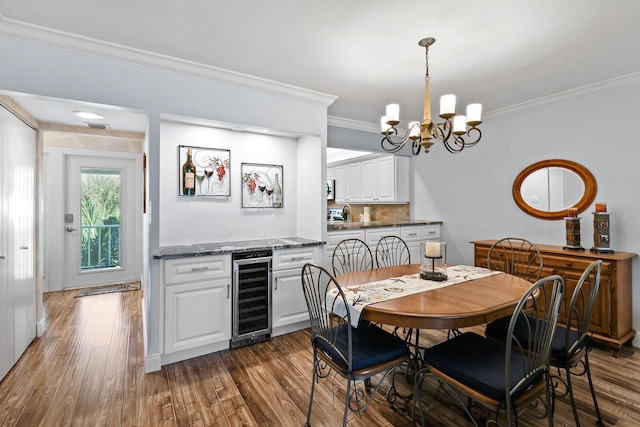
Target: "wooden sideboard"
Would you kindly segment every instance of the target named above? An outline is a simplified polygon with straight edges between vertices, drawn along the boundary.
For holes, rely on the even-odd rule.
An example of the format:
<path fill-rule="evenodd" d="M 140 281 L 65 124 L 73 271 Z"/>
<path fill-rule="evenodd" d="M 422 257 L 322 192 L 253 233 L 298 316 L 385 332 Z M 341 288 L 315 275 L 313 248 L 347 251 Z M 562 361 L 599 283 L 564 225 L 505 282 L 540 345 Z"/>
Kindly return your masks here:
<path fill-rule="evenodd" d="M 542 255 L 544 264 L 542 277 L 555 274 L 559 275 L 564 279 L 566 296 L 563 303 L 563 311 L 560 318 L 560 323 L 566 323 L 570 298 L 576 285 L 587 266 L 597 259 L 602 259 L 603 263 L 599 292 L 593 314 L 590 330 L 593 334 L 594 340 L 610 346 L 616 357 L 622 345 L 634 338 L 636 332 L 632 327 L 632 274 L 631 261 L 637 254 L 624 252 L 606 253 L 594 253 L 588 250 L 582 251 L 565 250 L 561 246 L 545 245 L 536 244 Z M 474 258 L 476 266 L 487 267 L 487 257 L 489 248 L 496 240 L 471 241 L 474 246 Z"/>

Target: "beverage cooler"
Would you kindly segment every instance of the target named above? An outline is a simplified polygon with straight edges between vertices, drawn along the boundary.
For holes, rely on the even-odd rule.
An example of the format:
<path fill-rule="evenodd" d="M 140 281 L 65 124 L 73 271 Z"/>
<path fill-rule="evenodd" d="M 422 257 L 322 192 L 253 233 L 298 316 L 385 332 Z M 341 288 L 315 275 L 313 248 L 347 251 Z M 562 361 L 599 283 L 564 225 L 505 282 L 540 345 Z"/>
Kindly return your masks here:
<path fill-rule="evenodd" d="M 245 252 L 232 254 L 233 268 L 232 317 L 232 337 L 230 343 L 230 348 L 235 348 L 266 340 L 270 338 L 272 330 L 272 314 L 271 310 L 272 292 L 272 250 L 263 250 L 261 251 Z"/>

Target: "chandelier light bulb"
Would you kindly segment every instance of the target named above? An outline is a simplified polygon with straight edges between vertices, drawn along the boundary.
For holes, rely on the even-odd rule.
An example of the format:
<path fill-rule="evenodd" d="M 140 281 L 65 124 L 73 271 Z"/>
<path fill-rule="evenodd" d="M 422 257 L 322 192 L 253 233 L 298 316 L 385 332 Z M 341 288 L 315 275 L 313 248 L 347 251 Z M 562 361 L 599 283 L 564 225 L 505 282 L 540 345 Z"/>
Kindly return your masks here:
<path fill-rule="evenodd" d="M 458 115 L 460 116 L 455 116 L 453 119 L 453 133 L 457 135 L 461 135 L 466 133 L 466 122 L 467 118 L 463 115 Z"/>
<path fill-rule="evenodd" d="M 467 124 L 471 126 L 475 126 L 481 123 L 481 119 L 482 105 L 477 103 L 475 104 L 469 104 L 467 107 Z"/>
<path fill-rule="evenodd" d="M 387 123 L 390 125 L 395 125 L 399 123 L 399 104 L 388 104 L 386 107 L 386 111 Z"/>
<path fill-rule="evenodd" d="M 409 123 L 409 137 L 413 139 L 416 139 L 420 137 L 420 130 L 421 132 L 420 126 L 420 122 L 416 121 L 414 121 Z"/>
<path fill-rule="evenodd" d="M 392 132 L 391 127 L 388 123 L 387 118 L 387 116 L 386 115 L 381 117 L 381 122 L 380 120 L 381 126 L 381 133 L 387 135 L 391 133 Z"/>
<path fill-rule="evenodd" d="M 447 119 L 453 117 L 455 113 L 456 96 L 452 94 L 449 94 L 441 96 L 440 101 L 440 117 Z"/>

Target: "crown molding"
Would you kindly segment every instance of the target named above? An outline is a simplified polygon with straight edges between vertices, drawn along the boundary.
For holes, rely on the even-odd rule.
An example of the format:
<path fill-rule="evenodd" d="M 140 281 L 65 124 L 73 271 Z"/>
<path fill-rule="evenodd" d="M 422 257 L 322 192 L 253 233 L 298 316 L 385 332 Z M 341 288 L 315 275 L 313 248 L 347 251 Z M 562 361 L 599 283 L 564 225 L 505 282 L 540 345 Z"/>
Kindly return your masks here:
<path fill-rule="evenodd" d="M 378 125 L 366 122 L 349 119 L 335 116 L 328 116 L 328 120 L 327 122 L 328 126 L 338 127 L 367 132 L 378 133 L 380 129 L 380 125 Z"/>
<path fill-rule="evenodd" d="M 189 75 L 243 88 L 271 94 L 326 107 L 330 106 L 338 97 L 254 76 L 199 63 L 100 40 L 29 24 L 19 21 L 8 19 L 0 15 L 0 36 L 30 43 L 93 56 Z"/>
<path fill-rule="evenodd" d="M 640 72 L 623 76 L 584 86 L 547 96 L 501 108 L 483 113 L 484 119 L 503 116 L 569 100 L 603 94 L 636 86 L 640 86 Z M 371 123 L 359 121 L 333 116 L 328 116 L 328 125 L 362 131 L 377 133 L 379 132 L 379 125 Z M 399 133 L 403 133 L 407 131 L 399 129 Z"/>
<path fill-rule="evenodd" d="M 491 111 L 483 115 L 487 118 L 498 117 L 510 114 L 561 102 L 573 99 L 582 98 L 607 93 L 640 85 L 640 72 L 636 72 L 631 74 L 580 87 L 555 94 L 543 97 Z"/>

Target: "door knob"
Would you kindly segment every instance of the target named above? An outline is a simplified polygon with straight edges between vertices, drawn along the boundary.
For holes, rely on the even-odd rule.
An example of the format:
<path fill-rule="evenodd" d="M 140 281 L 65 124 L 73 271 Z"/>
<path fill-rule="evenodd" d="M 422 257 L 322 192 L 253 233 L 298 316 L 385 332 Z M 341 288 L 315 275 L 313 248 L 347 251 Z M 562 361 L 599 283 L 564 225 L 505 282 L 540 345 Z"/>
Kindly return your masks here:
<path fill-rule="evenodd" d="M 71 227 L 67 227 L 66 230 L 66 231 L 71 232 L 76 231 L 76 228 Z"/>

